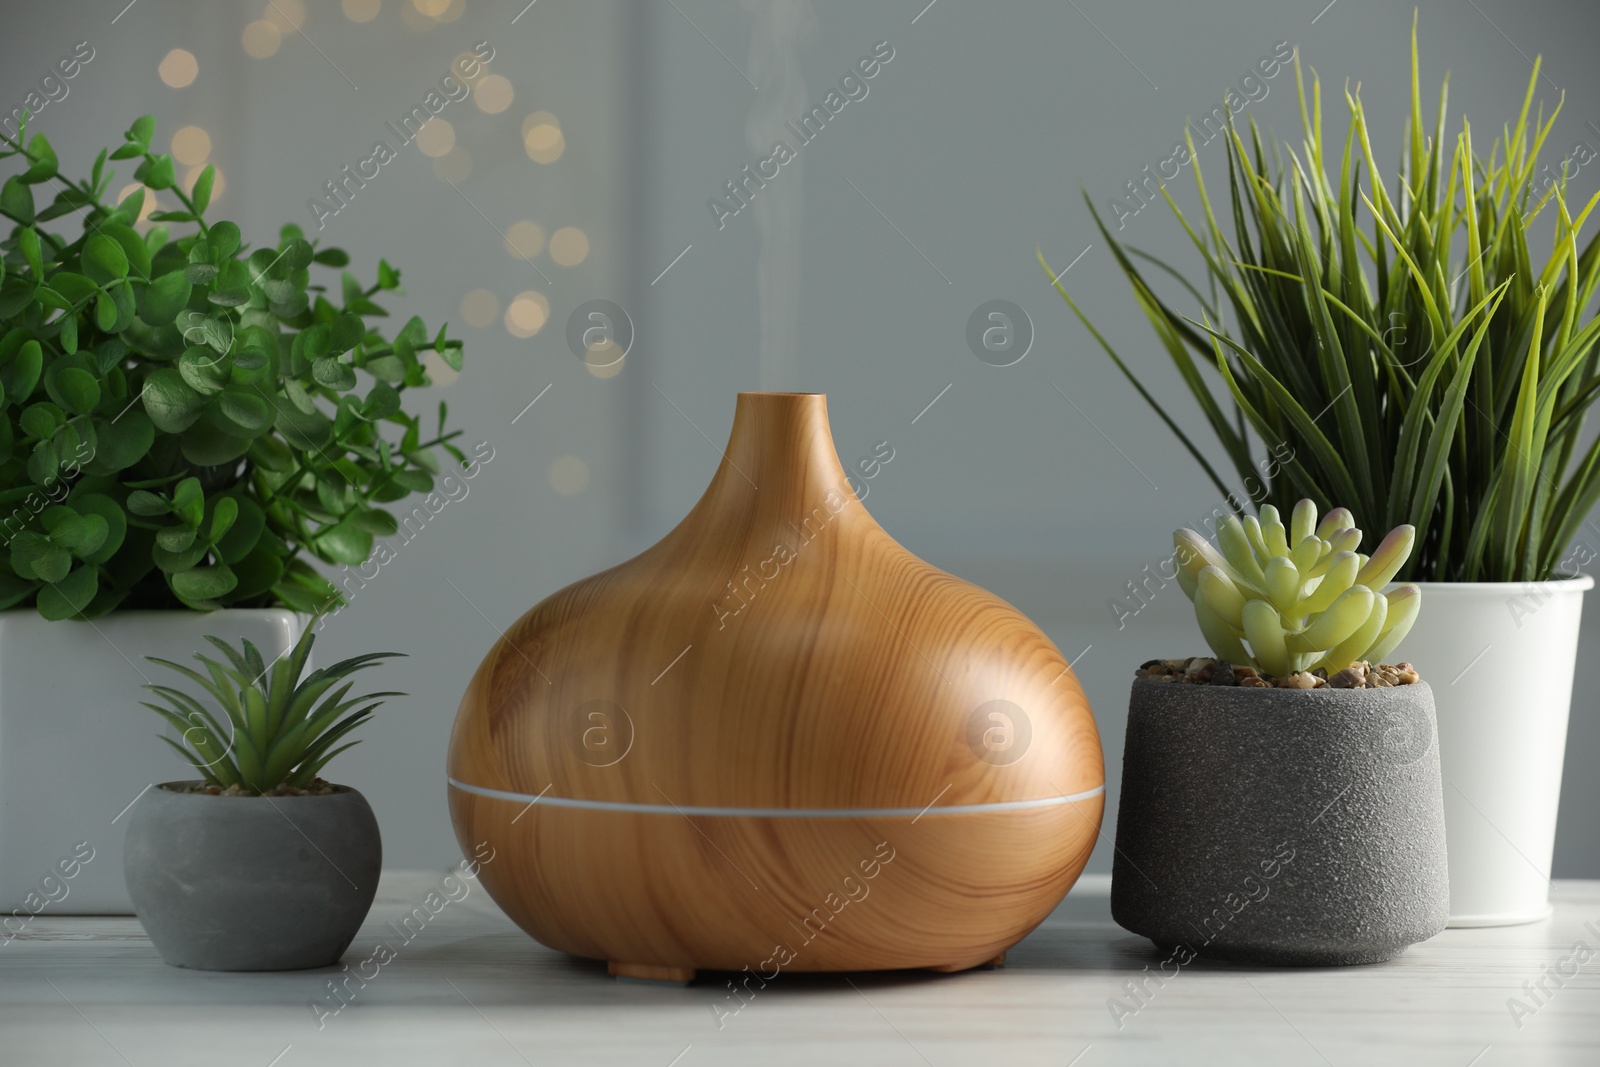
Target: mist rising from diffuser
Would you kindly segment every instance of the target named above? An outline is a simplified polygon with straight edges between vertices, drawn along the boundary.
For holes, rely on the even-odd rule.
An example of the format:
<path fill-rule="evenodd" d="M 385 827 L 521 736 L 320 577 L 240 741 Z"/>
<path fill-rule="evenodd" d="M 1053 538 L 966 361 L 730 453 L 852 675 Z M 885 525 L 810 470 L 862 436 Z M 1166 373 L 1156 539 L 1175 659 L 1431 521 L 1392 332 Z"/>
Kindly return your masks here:
<path fill-rule="evenodd" d="M 796 159 L 753 197 L 750 207 L 756 217 L 759 245 L 756 280 L 760 329 L 759 380 L 761 390 L 802 388 L 797 362 L 798 336 L 803 159 Z M 807 92 L 800 61 L 800 50 L 814 38 L 817 24 L 809 0 L 745 0 L 744 7 L 753 17 L 747 65 L 748 76 L 760 87 L 746 121 L 746 141 L 751 150 L 765 156 L 778 140 L 787 138 L 784 123 L 807 110 Z"/>

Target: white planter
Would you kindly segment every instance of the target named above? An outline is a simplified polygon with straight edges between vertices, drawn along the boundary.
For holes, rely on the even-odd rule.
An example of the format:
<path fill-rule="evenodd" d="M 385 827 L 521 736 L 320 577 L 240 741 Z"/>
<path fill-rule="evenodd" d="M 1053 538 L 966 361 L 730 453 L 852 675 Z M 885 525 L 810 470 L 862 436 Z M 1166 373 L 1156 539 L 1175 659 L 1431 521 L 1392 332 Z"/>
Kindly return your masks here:
<path fill-rule="evenodd" d="M 119 612 L 90 622 L 46 621 L 31 610 L 0 612 L 0 947 L 38 914 L 133 914 L 124 883 L 122 846 L 131 806 L 153 782 L 194 776 L 158 735 L 172 731 L 139 702 L 156 698 L 140 687 L 148 681 L 193 691 L 195 687 L 171 671 L 146 661 L 148 655 L 192 665 L 197 650 L 222 658 L 204 638 L 209 633 L 234 643 L 247 637 L 269 662 L 289 649 L 302 633 L 307 619 L 288 610 L 238 610 L 199 613 L 190 611 Z"/>
<path fill-rule="evenodd" d="M 1435 691 L 1449 866 L 1451 927 L 1495 926 L 1537 921 L 1551 914 L 1548 894 L 1569 711 L 1584 592 L 1595 584 L 1591 576 L 1539 583 L 1423 583 L 1422 610 L 1414 627 L 1389 660 L 1410 660 Z"/>

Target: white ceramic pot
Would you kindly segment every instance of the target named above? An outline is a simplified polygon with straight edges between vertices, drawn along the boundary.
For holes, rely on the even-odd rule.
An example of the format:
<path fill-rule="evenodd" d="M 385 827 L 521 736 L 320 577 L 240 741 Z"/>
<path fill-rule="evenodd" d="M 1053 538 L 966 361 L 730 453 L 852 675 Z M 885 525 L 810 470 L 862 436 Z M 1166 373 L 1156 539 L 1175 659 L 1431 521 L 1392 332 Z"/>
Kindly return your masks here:
<path fill-rule="evenodd" d="M 1451 927 L 1495 926 L 1537 921 L 1550 915 L 1549 887 L 1567 728 L 1584 591 L 1594 586 L 1590 576 L 1538 583 L 1423 583 L 1422 610 L 1412 630 L 1388 660 L 1410 660 L 1435 691 L 1449 866 Z"/>
<path fill-rule="evenodd" d="M 124 881 L 122 847 L 130 809 L 152 782 L 194 775 L 157 735 L 173 732 L 139 701 L 156 699 L 140 686 L 149 682 L 196 690 L 176 673 L 146 661 L 148 655 L 194 666 L 192 656 L 201 650 L 220 660 L 221 653 L 203 639 L 209 633 L 234 643 L 247 637 L 269 661 L 291 648 L 303 631 L 307 619 L 287 610 L 159 611 L 116 612 L 91 622 L 45 620 L 31 610 L 0 612 L 0 943 L 21 933 L 40 914 L 133 914 Z"/>

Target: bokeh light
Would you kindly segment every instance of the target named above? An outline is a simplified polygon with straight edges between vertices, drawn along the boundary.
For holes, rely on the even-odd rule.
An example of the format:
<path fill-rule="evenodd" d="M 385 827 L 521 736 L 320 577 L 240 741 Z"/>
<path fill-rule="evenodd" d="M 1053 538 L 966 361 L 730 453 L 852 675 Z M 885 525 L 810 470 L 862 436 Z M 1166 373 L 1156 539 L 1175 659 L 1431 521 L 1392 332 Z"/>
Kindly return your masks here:
<path fill-rule="evenodd" d="M 514 90 L 511 81 L 500 74 L 490 74 L 479 79 L 473 90 L 475 104 L 481 111 L 491 114 L 498 114 L 506 110 L 514 100 Z"/>
<path fill-rule="evenodd" d="M 579 456 L 565 455 L 551 461 L 548 473 L 550 484 L 557 493 L 566 496 L 580 495 L 588 486 L 590 478 L 588 465 Z"/>
<path fill-rule="evenodd" d="M 459 305 L 459 312 L 463 320 L 469 325 L 476 328 L 483 328 L 492 324 L 499 315 L 499 302 L 496 294 L 487 289 L 478 288 L 471 290 L 462 296 Z"/>
<path fill-rule="evenodd" d="M 575 227 L 563 227 L 551 235 L 549 242 L 549 254 L 554 261 L 563 266 L 574 266 L 582 262 L 588 256 L 590 248 L 589 240 L 583 231 Z"/>
<path fill-rule="evenodd" d="M 171 88 L 185 88 L 197 78 L 198 66 L 195 56 L 186 49 L 174 48 L 165 55 L 158 67 L 158 73 L 162 81 Z"/>
<path fill-rule="evenodd" d="M 274 55 L 279 49 L 281 42 L 281 32 L 273 22 L 264 19 L 254 21 L 246 25 L 241 35 L 241 43 L 246 53 L 255 58 L 265 58 Z"/>
<path fill-rule="evenodd" d="M 432 164 L 435 174 L 440 180 L 458 185 L 467 180 L 472 171 L 473 161 L 467 150 L 458 144 L 442 156 L 434 159 Z"/>
<path fill-rule="evenodd" d="M 524 137 L 525 151 L 530 158 L 539 163 L 550 163 L 560 158 L 564 151 L 564 136 L 558 126 L 545 123 L 534 126 L 528 130 Z"/>
<path fill-rule="evenodd" d="M 191 166 L 203 163 L 209 157 L 212 146 L 209 135 L 202 127 L 187 125 L 175 131 L 171 139 L 171 153 L 177 162 Z"/>
<path fill-rule="evenodd" d="M 514 336 L 521 338 L 529 338 L 538 333 L 548 319 L 549 311 L 548 299 L 541 293 L 529 290 L 518 294 L 507 307 L 504 318 L 506 329 Z"/>
<path fill-rule="evenodd" d="M 530 220 L 519 220 L 507 228 L 503 245 L 508 255 L 514 258 L 531 260 L 543 249 L 545 241 L 544 231 L 538 224 Z"/>
<path fill-rule="evenodd" d="M 350 21 L 357 23 L 364 23 L 372 21 L 379 13 L 381 6 L 381 0 L 341 0 L 341 7 L 344 14 Z"/>
<path fill-rule="evenodd" d="M 421 127 L 414 139 L 418 149 L 428 156 L 436 158 L 443 156 L 453 148 L 455 143 L 455 132 L 453 126 L 446 120 L 436 117 L 431 119 Z"/>

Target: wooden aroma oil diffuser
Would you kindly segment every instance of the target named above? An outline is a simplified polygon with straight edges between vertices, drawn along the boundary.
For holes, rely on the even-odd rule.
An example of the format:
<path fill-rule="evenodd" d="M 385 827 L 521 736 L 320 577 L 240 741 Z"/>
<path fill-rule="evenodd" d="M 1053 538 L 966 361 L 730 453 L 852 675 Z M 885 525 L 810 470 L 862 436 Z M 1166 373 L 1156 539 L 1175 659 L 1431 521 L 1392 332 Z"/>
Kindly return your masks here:
<path fill-rule="evenodd" d="M 857 501 L 833 448 L 823 394 L 740 393 L 725 457 L 703 497 L 679 525 L 640 556 L 552 594 L 513 624 L 480 665 L 461 703 L 448 753 L 449 797 L 457 838 L 468 855 L 486 841 L 495 853 L 478 875 L 496 902 L 533 937 L 554 949 L 609 962 L 611 974 L 684 981 L 703 968 L 758 973 L 920 968 L 954 971 L 1002 961 L 1004 953 L 1049 914 L 1077 878 L 1095 842 L 1103 811 L 1104 771 L 1097 731 L 1081 687 L 1057 647 L 1023 615 L 996 596 L 929 566 L 896 543 Z"/>

